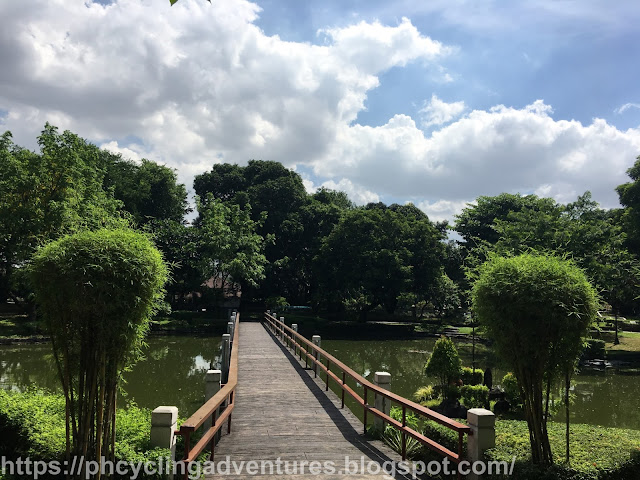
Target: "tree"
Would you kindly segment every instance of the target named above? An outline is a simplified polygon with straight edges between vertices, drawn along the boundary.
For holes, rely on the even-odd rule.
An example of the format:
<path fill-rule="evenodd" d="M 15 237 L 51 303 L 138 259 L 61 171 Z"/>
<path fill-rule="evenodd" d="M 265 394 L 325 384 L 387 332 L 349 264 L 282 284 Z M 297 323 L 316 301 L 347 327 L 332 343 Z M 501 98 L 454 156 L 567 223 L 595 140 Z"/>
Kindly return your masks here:
<path fill-rule="evenodd" d="M 264 255 L 264 238 L 255 232 L 259 224 L 250 219 L 250 211 L 241 209 L 238 205 L 226 205 L 210 196 L 205 204 L 198 201 L 198 209 L 200 213 L 200 247 L 202 254 L 202 267 L 206 279 L 212 278 L 220 280 L 221 291 L 227 288 L 233 289 L 235 285 L 242 284 L 257 287 L 258 283 L 264 278 L 264 272 L 267 261 Z"/>
<path fill-rule="evenodd" d="M 9 131 L 0 136 L 0 265 L 2 302 L 11 295 L 14 299 L 23 292 L 17 292 L 14 277 L 26 263 L 37 247 L 66 233 L 109 226 L 126 225 L 117 212 L 120 203 L 102 188 L 105 170 L 99 149 L 69 131 L 59 134 L 57 128 L 47 123 L 38 140 L 40 153 L 31 152 L 14 144 Z"/>
<path fill-rule="evenodd" d="M 598 297 L 583 271 L 571 262 L 547 255 L 522 254 L 516 257 L 495 257 L 480 267 L 472 292 L 473 307 L 480 323 L 486 327 L 488 336 L 494 341 L 496 351 L 513 369 L 519 384 L 530 435 L 532 458 L 534 463 L 551 464 L 553 460 L 546 425 L 547 425 L 550 389 L 555 379 L 572 371 L 576 360 L 582 351 L 583 337 L 587 334 L 589 325 L 597 317 Z"/>
<path fill-rule="evenodd" d="M 186 189 L 184 185 L 177 182 L 177 176 L 175 170 L 145 159 L 139 164 L 103 150 L 106 166 L 106 174 L 103 187 L 107 190 L 113 189 L 114 197 L 122 202 L 124 210 L 130 213 L 135 223 L 140 226 L 153 220 L 171 220 L 177 222 L 183 222 L 185 214 L 191 211 L 188 206 Z"/>
<path fill-rule="evenodd" d="M 386 206 L 373 204 L 363 208 L 347 211 L 323 242 L 315 261 L 315 270 L 319 283 L 318 294 L 322 297 L 321 302 L 332 308 L 349 306 L 364 321 L 368 311 L 380 305 L 389 313 L 393 313 L 402 294 L 408 291 L 420 296 L 427 293 L 426 286 L 437 279 L 441 272 L 439 261 L 441 249 L 440 234 L 426 216 L 419 220 Z"/>
<path fill-rule="evenodd" d="M 622 222 L 625 227 L 625 230 L 628 236 L 628 245 L 632 252 L 636 254 L 640 254 L 640 156 L 638 156 L 636 161 L 632 167 L 627 170 L 627 174 L 632 181 L 618 186 L 616 190 L 619 196 L 620 203 L 625 207 L 622 216 Z"/>
<path fill-rule="evenodd" d="M 160 253 L 146 236 L 129 230 L 104 230 L 65 236 L 37 251 L 29 268 L 30 278 L 52 342 L 54 356 L 66 401 L 66 441 L 68 462 L 70 455 L 100 462 L 101 470 L 103 458 L 115 460 L 115 423 L 118 383 L 122 373 L 137 359 L 145 335 L 148 329 L 148 321 L 162 295 L 162 289 L 168 274 Z M 75 472 L 76 478 L 84 478 L 86 471 Z"/>
<path fill-rule="evenodd" d="M 456 348 L 452 340 L 442 335 L 436 342 L 432 353 L 426 362 L 424 370 L 426 375 L 435 377 L 438 379 L 440 391 L 444 399 L 446 399 L 449 385 L 453 382 L 459 379 L 462 372 L 462 364 Z"/>

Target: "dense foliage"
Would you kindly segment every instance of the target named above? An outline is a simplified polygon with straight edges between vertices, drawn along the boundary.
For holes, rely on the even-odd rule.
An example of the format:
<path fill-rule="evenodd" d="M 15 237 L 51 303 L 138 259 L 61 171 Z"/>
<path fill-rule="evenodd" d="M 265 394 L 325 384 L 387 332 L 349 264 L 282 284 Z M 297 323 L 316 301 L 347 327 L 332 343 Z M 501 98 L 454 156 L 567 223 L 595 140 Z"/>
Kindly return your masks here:
<path fill-rule="evenodd" d="M 456 348 L 453 342 L 450 338 L 444 336 L 436 341 L 433 352 L 429 357 L 425 365 L 425 374 L 438 378 L 440 392 L 446 397 L 448 391 L 447 387 L 452 383 L 459 379 L 462 372 L 462 365 Z"/>
<path fill-rule="evenodd" d="M 20 457 L 43 461 L 64 461 L 65 453 L 65 400 L 63 395 L 51 394 L 37 390 L 20 393 L 0 390 L 0 451 L 7 459 L 14 460 Z M 158 463 L 160 458 L 167 459 L 171 453 L 167 450 L 152 449 L 150 445 L 151 411 L 131 405 L 127 408 L 118 410 L 116 418 L 115 457 L 116 461 L 123 461 L 129 464 L 148 461 Z M 112 477 L 118 479 L 130 479 L 131 473 L 124 474 Z M 162 475 L 148 476 L 142 477 L 148 479 L 154 478 L 161 479 Z"/>
<path fill-rule="evenodd" d="M 478 276 L 473 288 L 473 307 L 481 324 L 485 327 L 497 353 L 513 368 L 520 388 L 527 420 L 531 434 L 531 456 L 535 463 L 552 463 L 552 455 L 546 427 L 548 416 L 548 398 L 551 385 L 559 376 L 573 371 L 574 363 L 583 350 L 583 342 L 589 326 L 596 317 L 598 305 L 597 295 L 583 271 L 570 262 L 549 256 L 525 254 L 510 258 L 496 257 L 480 267 Z M 544 389 L 546 383 L 546 402 Z"/>
<path fill-rule="evenodd" d="M 103 230 L 92 232 L 87 231 L 63 237 L 49 244 L 35 253 L 29 271 L 37 302 L 46 323 L 66 402 L 66 438 L 68 454 L 88 459 L 112 459 L 116 456 L 114 438 L 118 385 L 121 375 L 136 359 L 147 331 L 150 318 L 162 295 L 168 272 L 161 255 L 146 236 L 129 230 Z"/>

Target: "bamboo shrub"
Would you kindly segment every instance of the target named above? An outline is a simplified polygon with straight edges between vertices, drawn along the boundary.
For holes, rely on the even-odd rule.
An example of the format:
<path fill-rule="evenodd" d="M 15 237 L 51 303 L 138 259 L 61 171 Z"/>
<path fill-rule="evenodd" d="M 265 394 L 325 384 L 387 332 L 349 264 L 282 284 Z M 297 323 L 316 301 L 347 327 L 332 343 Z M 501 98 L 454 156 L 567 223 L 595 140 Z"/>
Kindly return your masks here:
<path fill-rule="evenodd" d="M 485 326 L 498 354 L 511 366 L 518 382 L 530 435 L 532 462 L 543 464 L 554 463 L 547 430 L 547 422 L 549 415 L 549 394 L 554 384 L 567 378 L 583 348 L 583 339 L 587 334 L 590 323 L 596 318 L 598 303 L 597 294 L 582 270 L 569 261 L 545 255 L 525 254 L 509 258 L 495 257 L 480 267 L 472 292 L 473 307 L 481 324 Z"/>
<path fill-rule="evenodd" d="M 73 456 L 82 456 L 87 460 L 115 460 L 115 425 L 118 383 L 124 370 L 131 366 L 139 357 L 150 318 L 162 295 L 168 272 L 160 253 L 145 235 L 127 229 L 111 230 L 104 229 L 93 232 L 88 231 L 64 237 L 43 247 L 34 255 L 29 271 L 37 302 L 50 334 L 54 355 L 66 402 L 66 443 L 68 461 Z M 86 473 L 78 472 L 78 479 Z"/>

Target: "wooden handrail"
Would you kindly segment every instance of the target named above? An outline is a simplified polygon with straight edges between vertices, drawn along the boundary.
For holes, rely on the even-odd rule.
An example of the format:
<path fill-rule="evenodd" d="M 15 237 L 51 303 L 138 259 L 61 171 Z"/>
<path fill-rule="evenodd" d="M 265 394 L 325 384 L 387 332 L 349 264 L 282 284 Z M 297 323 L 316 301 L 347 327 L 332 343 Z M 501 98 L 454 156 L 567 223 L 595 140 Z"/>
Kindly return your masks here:
<path fill-rule="evenodd" d="M 216 434 L 226 422 L 228 427 L 228 434 L 231 430 L 231 416 L 235 405 L 234 396 L 237 385 L 238 356 L 240 316 L 239 311 L 236 316 L 230 360 L 228 380 L 216 394 L 199 408 L 194 414 L 181 424 L 181 428 L 175 432 L 185 439 L 185 452 L 182 461 L 186 463 L 194 461 L 207 446 L 211 444 L 211 457 L 213 458 L 214 443 Z M 200 439 L 193 448 L 190 448 L 190 435 L 204 424 L 208 418 L 212 418 L 212 426 L 205 431 Z M 219 417 L 215 418 L 216 411 L 226 403 Z"/>
<path fill-rule="evenodd" d="M 403 433 L 403 460 L 406 456 L 405 445 L 407 435 L 415 439 L 419 442 L 458 463 L 462 460 L 462 439 L 464 434 L 471 434 L 470 427 L 374 384 L 356 372 L 339 360 L 270 314 L 265 313 L 265 319 L 275 333 L 280 335 L 284 343 L 292 343 L 294 348 L 299 350 L 301 357 L 304 352 L 305 361 L 311 360 L 317 373 L 317 367 L 327 375 L 327 387 L 330 378 L 345 392 L 349 394 L 358 404 L 364 408 L 365 428 L 366 431 L 366 414 L 370 412 Z M 435 441 L 412 429 L 406 425 L 406 409 L 408 409 L 457 432 L 459 436 L 458 453 L 453 452 Z M 368 404 L 366 395 L 370 391 L 383 396 L 403 407 L 403 422 L 398 421 Z M 364 387 L 364 398 L 347 385 L 344 379 L 346 375 Z M 343 372 L 342 378 L 331 371 L 331 367 L 337 368 Z M 325 359 L 330 366 L 325 366 L 317 355 L 318 354 Z"/>

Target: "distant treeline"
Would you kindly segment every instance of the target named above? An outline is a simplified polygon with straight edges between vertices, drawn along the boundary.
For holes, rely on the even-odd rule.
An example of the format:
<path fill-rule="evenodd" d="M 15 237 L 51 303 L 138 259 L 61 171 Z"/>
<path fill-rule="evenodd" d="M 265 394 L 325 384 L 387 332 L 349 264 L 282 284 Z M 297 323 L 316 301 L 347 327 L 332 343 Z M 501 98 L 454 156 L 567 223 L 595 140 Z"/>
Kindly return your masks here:
<path fill-rule="evenodd" d="M 288 302 L 293 305 L 310 305 L 323 310 L 365 319 L 368 312 L 379 306 L 389 313 L 404 311 L 448 315 L 466 308 L 474 269 L 492 255 L 514 255 L 528 251 L 542 251 L 575 260 L 598 288 L 604 301 L 622 314 L 637 312 L 640 293 L 640 158 L 628 172 L 632 182 L 617 187 L 623 209 L 602 210 L 588 192 L 567 205 L 533 195 L 505 194 L 479 198 L 457 215 L 453 224 L 433 222 L 416 206 L 382 203 L 355 206 L 343 192 L 322 188 L 309 195 L 299 175 L 275 161 L 252 160 L 244 167 L 232 164 L 214 164 L 211 170 L 195 177 L 197 217 L 191 226 L 185 219 L 190 212 L 185 185 L 179 184 L 174 170 L 146 159 L 137 163 L 97 147 L 68 131 L 61 133 L 48 123 L 38 139 L 39 153 L 14 145 L 9 131 L 0 137 L 0 298 L 29 303 L 30 289 L 21 272 L 38 246 L 67 233 L 106 226 L 126 226 L 149 232 L 172 267 L 172 281 L 167 290 L 167 300 L 175 308 L 216 304 L 224 294 L 241 289 L 243 300 Z M 449 229 L 459 233 L 461 241 L 447 241 Z M 216 279 L 213 290 L 202 286 L 210 278 Z"/>

